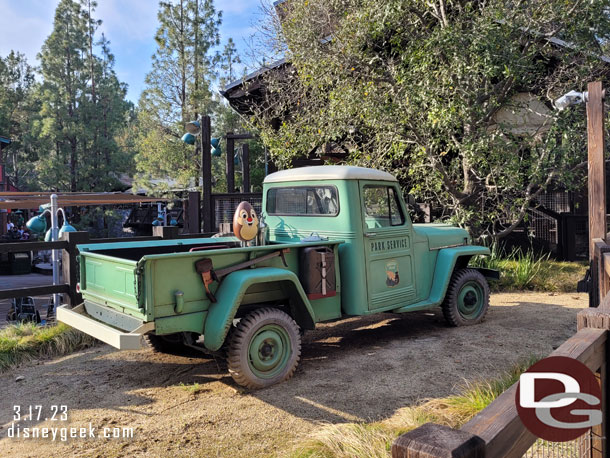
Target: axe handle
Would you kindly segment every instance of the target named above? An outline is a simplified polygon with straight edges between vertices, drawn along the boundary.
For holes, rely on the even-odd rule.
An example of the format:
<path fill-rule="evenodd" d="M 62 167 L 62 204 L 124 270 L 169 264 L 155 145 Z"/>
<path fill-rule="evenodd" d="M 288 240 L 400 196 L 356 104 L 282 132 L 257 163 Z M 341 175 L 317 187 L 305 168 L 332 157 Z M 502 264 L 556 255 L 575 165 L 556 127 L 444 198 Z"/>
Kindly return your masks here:
<path fill-rule="evenodd" d="M 233 266 L 227 267 L 222 269 L 214 270 L 214 274 L 219 281 L 225 276 L 232 272 L 246 268 L 266 260 L 279 256 L 281 256 L 283 260 L 285 265 L 284 253 L 288 253 L 290 249 L 283 249 L 253 259 Z"/>
<path fill-rule="evenodd" d="M 211 271 L 206 271 L 201 273 L 201 275 L 204 285 L 206 292 L 206 294 L 211 301 L 211 302 L 216 303 L 217 301 L 215 297 L 209 288 L 209 285 L 214 281 L 212 277 Z"/>

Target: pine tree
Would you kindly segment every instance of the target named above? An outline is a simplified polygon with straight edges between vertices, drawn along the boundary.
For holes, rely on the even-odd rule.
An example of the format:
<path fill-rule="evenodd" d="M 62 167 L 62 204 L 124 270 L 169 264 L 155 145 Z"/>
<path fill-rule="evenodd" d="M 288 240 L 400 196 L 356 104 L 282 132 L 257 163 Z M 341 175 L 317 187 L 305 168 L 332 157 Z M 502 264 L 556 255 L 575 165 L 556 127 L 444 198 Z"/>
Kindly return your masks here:
<path fill-rule="evenodd" d="M 150 187 L 150 179 L 171 177 L 183 185 L 193 184 L 199 175 L 200 163 L 198 145 L 194 148 L 179 141 L 184 131 L 184 124 L 202 114 L 211 114 L 216 106 L 210 88 L 215 76 L 214 68 L 218 59 L 212 51 L 219 43 L 218 28 L 221 22 L 221 13 L 217 12 L 211 0 L 178 0 L 174 2 L 160 2 L 158 17 L 160 25 L 155 36 L 157 50 L 153 56 L 152 69 L 146 78 L 146 87 L 139 100 L 138 119 L 139 134 L 137 139 L 138 153 L 136 157 L 137 166 L 142 178 L 138 183 Z"/>
<path fill-rule="evenodd" d="M 92 16 L 98 3 L 92 0 L 61 0 L 56 9 L 53 30 L 45 42 L 39 55 L 43 82 L 40 92 L 41 108 L 40 134 L 48 149 L 48 153 L 40 160 L 37 167 L 39 180 L 43 188 L 62 190 L 107 190 L 114 187 L 122 168 L 129 169 L 129 162 L 118 148 L 115 138 L 122 128 L 130 104 L 125 99 L 127 86 L 119 82 L 113 69 L 114 59 L 109 49 L 109 43 L 102 35 L 102 58 L 93 53 L 98 44 L 95 40 L 95 34 L 101 22 Z"/>

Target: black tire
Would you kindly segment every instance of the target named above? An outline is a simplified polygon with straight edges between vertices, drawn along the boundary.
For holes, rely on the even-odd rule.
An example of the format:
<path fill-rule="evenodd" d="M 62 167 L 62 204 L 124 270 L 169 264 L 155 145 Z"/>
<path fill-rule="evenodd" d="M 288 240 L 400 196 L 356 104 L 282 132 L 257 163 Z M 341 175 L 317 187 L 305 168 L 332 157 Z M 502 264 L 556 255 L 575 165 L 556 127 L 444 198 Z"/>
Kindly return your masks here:
<path fill-rule="evenodd" d="M 298 325 L 287 313 L 275 308 L 261 308 L 253 311 L 241 319 L 232 333 L 229 344 L 227 361 L 229 371 L 236 383 L 250 389 L 260 389 L 287 380 L 293 376 L 300 359 L 301 351 L 301 338 Z M 257 356 L 251 358 L 251 352 Z"/>
<path fill-rule="evenodd" d="M 465 268 L 455 271 L 451 279 L 442 307 L 444 317 L 451 326 L 458 326 L 473 325 L 482 322 L 489 307 L 489 299 L 490 291 L 489 286 L 484 276 L 478 270 Z"/>
<path fill-rule="evenodd" d="M 166 335 L 158 336 L 154 334 L 147 334 L 144 336 L 144 340 L 149 348 L 151 348 L 153 352 L 158 353 L 181 354 L 188 352 L 190 348 L 184 344 L 182 333 L 175 333 Z"/>

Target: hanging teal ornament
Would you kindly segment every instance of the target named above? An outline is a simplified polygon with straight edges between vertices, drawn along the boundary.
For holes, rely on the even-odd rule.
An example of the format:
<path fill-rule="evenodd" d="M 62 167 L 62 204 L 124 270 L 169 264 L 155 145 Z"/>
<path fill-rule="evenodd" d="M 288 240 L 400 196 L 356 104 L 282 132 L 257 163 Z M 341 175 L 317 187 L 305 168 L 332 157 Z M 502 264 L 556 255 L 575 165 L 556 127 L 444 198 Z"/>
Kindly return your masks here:
<path fill-rule="evenodd" d="M 196 140 L 196 137 L 190 133 L 185 133 L 182 138 L 182 141 L 187 144 L 190 145 L 194 145 Z"/>
<path fill-rule="evenodd" d="M 35 233 L 44 233 L 47 228 L 46 216 L 42 215 L 35 216 L 28 220 L 26 227 L 31 231 Z"/>
<path fill-rule="evenodd" d="M 220 139 L 218 138 L 212 138 L 211 141 L 212 150 L 211 151 L 211 155 L 217 157 L 221 156 L 222 152 L 220 144 Z"/>
<path fill-rule="evenodd" d="M 65 221 L 59 231 L 59 236 L 60 238 L 62 234 L 66 232 L 76 232 L 77 230 L 73 226 L 66 222 Z"/>

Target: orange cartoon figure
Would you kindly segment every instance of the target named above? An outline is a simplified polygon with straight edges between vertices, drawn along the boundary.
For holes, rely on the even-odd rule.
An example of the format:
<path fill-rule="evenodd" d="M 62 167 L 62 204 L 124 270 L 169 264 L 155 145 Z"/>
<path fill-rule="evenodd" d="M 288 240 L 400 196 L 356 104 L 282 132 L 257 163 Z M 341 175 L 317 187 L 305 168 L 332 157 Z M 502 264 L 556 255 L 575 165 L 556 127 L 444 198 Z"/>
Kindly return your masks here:
<path fill-rule="evenodd" d="M 236 237 L 243 241 L 250 241 L 254 239 L 258 232 L 258 227 L 259 221 L 256 212 L 249 202 L 243 200 L 238 206 L 235 212 L 233 220 L 233 232 Z"/>

